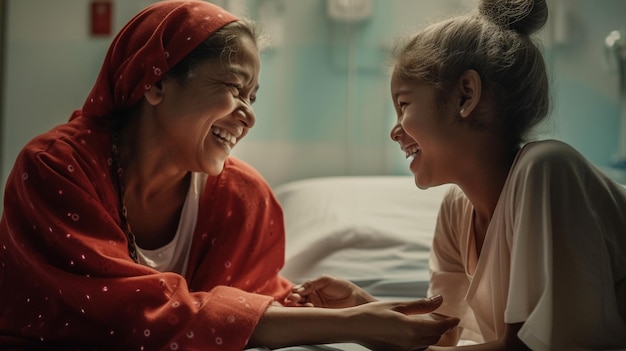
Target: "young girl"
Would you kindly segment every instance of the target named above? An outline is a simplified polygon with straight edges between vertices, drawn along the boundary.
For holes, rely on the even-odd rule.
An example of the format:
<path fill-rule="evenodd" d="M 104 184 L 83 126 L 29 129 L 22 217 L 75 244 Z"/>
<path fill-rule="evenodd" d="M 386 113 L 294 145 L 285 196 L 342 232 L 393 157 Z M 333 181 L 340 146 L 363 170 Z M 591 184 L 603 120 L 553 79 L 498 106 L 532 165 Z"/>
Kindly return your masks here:
<path fill-rule="evenodd" d="M 460 317 L 462 321 L 456 333 L 449 333 L 447 343 L 454 346 L 460 336 L 480 343 L 466 348 L 474 350 L 614 350 L 626 348 L 626 190 L 603 174 L 568 144 L 552 140 L 526 142 L 527 133 L 549 113 L 549 94 L 545 63 L 530 35 L 544 26 L 549 15 L 545 0 L 481 0 L 477 12 L 437 23 L 416 34 L 395 51 L 391 91 L 398 118 L 390 134 L 411 160 L 410 168 L 420 189 L 448 183 L 456 184 L 442 202 L 432 250 L 430 294 L 441 294 L 446 299 L 439 313 Z"/>

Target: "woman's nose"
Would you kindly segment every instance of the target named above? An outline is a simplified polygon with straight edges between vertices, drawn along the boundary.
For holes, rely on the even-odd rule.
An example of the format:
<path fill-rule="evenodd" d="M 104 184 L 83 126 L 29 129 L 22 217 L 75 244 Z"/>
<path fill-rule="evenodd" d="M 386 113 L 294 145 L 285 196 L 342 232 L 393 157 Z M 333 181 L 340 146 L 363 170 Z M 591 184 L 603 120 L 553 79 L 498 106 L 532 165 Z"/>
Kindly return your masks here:
<path fill-rule="evenodd" d="M 249 129 L 253 127 L 256 121 L 256 117 L 254 111 L 251 106 L 247 105 L 240 108 L 235 111 L 235 116 L 239 122 Z"/>

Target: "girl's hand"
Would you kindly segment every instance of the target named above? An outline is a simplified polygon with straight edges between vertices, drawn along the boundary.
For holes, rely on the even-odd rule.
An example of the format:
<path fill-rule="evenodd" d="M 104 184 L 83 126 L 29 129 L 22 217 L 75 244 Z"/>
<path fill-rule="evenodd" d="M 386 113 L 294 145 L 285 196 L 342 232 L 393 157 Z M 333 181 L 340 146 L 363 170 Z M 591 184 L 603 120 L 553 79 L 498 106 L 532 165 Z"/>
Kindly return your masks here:
<path fill-rule="evenodd" d="M 424 350 L 431 345 L 435 344 L 439 341 L 441 336 L 458 325 L 459 319 L 431 313 L 439 307 L 443 300 L 440 296 L 406 302 L 376 302 L 352 308 L 368 312 L 363 313 L 359 312 L 359 317 L 366 316 L 366 321 L 356 324 L 366 326 L 364 330 L 359 331 L 361 336 L 357 338 L 357 342 L 372 350 L 397 351 L 407 351 Z"/>

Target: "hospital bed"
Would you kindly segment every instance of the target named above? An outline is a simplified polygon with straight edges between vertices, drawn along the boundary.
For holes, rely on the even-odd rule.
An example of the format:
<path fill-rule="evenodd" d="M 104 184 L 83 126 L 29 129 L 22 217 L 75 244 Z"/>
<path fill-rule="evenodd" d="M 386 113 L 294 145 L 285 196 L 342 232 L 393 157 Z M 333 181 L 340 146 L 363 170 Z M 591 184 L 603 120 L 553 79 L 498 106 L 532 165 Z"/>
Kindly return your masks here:
<path fill-rule="evenodd" d="M 295 181 L 277 187 L 274 192 L 284 209 L 286 232 L 286 262 L 282 274 L 296 284 L 323 274 L 328 274 L 350 280 L 367 290 L 377 298 L 407 300 L 426 296 L 429 277 L 428 258 L 438 210 L 443 196 L 449 185 L 422 190 L 416 187 L 412 176 L 342 176 L 315 178 Z M 329 350 L 361 351 L 366 349 L 358 344 L 338 344 L 298 346 L 281 349 L 282 351 Z M 249 349 L 259 351 L 263 348 Z"/>

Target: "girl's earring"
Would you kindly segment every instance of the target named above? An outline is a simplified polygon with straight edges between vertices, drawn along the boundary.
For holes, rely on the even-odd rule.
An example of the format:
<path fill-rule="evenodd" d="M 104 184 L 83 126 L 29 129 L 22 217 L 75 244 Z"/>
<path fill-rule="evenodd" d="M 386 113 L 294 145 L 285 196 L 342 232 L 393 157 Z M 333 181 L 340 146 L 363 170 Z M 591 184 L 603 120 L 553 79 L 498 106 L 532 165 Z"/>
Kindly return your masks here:
<path fill-rule="evenodd" d="M 460 111 L 460 115 L 463 116 L 465 110 L 463 107 Z"/>

